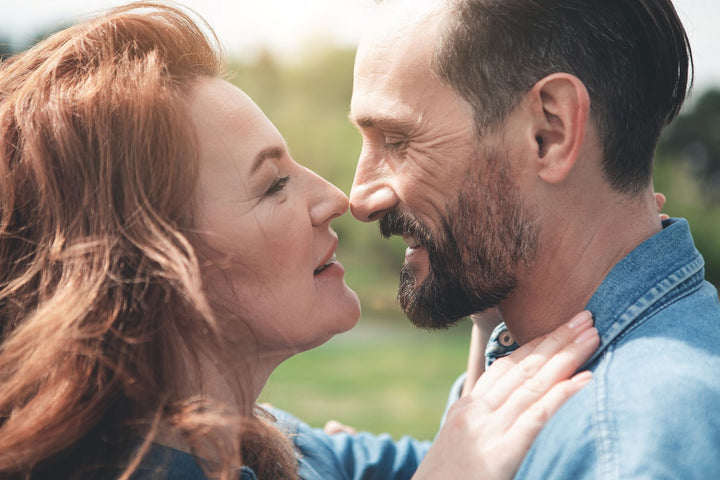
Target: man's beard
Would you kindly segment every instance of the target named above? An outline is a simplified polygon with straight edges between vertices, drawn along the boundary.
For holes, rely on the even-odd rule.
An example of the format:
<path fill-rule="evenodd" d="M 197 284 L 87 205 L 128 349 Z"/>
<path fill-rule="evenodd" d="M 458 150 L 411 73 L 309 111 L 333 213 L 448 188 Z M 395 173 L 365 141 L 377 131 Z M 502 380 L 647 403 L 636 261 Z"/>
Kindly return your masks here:
<path fill-rule="evenodd" d="M 486 155 L 487 166 L 477 173 L 465 175 L 456 197 L 446 204 L 440 232 L 435 234 L 409 212 L 394 210 L 385 215 L 379 223 L 382 236 L 398 235 L 414 237 L 428 251 L 429 267 L 426 278 L 416 286 L 416 267 L 405 262 L 401 271 L 398 301 L 412 323 L 419 327 L 430 329 L 445 329 L 467 316 L 498 305 L 516 286 L 519 267 L 530 263 L 535 253 L 537 241 L 537 228 L 523 208 L 517 186 L 510 177 L 508 160 L 495 155 Z"/>

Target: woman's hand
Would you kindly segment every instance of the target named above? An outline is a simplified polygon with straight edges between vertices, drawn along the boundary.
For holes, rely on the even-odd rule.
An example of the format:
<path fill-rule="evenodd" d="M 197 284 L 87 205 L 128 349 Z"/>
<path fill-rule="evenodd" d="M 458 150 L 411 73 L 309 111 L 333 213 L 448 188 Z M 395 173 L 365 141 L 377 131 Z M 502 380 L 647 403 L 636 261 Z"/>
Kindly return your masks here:
<path fill-rule="evenodd" d="M 664 194 L 657 192 L 654 195 L 657 209 L 657 213 L 659 214 L 661 220 L 665 220 L 671 217 L 668 216 L 670 215 L 664 214 L 662 213 L 663 207 L 666 201 L 666 198 Z"/>
<path fill-rule="evenodd" d="M 468 359 L 468 363 L 465 381 L 462 392 L 462 396 L 468 395 L 472 390 L 475 384 L 485 370 L 485 351 L 492 332 L 496 326 L 502 322 L 501 314 L 497 308 L 493 308 L 484 312 L 471 315 L 471 319 L 473 324 Z"/>
<path fill-rule="evenodd" d="M 588 360 L 600 343 L 590 312 L 584 311 L 546 336 L 535 340 L 508 356 L 498 360 L 482 375 L 469 394 L 457 401 L 449 410 L 446 421 L 415 475 L 414 480 L 482 479 L 487 480 L 511 479 L 540 430 L 563 403 L 591 380 L 590 372 L 581 372 L 568 381 L 575 371 Z"/>

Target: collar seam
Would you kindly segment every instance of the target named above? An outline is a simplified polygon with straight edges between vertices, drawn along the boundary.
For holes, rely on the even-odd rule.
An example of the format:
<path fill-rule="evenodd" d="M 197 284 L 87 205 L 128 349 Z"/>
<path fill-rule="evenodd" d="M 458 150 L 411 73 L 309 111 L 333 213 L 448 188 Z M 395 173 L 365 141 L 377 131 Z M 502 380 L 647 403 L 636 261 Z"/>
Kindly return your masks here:
<path fill-rule="evenodd" d="M 649 288 L 622 312 L 615 316 L 605 332 L 601 334 L 601 343 L 594 355 L 584 365 L 588 365 L 593 362 L 626 331 L 637 322 L 639 317 L 644 314 L 648 317 L 657 311 L 651 308 L 662 300 L 662 307 L 670 304 L 687 295 L 687 293 L 702 284 L 704 276 L 703 271 L 704 261 L 700 254 L 696 253 L 693 259 L 687 262 L 681 267 L 669 274 L 662 280 Z"/>

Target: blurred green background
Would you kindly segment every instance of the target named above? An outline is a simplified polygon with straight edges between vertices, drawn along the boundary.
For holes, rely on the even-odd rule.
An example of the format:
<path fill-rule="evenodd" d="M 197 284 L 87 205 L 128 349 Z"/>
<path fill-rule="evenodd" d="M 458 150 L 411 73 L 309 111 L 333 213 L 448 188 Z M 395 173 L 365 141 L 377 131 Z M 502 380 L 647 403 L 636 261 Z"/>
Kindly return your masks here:
<path fill-rule="evenodd" d="M 404 319 L 395 302 L 397 275 L 404 256 L 405 245 L 401 240 L 381 240 L 375 224 L 361 224 L 347 214 L 333 224 L 341 239 L 338 256 L 346 267 L 348 284 L 360 295 L 364 313 L 357 328 L 336 338 L 320 348 L 294 357 L 281 366 L 272 376 L 260 400 L 288 410 L 315 426 L 322 426 L 326 420 L 332 418 L 371 432 L 391 432 L 396 438 L 406 433 L 421 438 L 433 438 L 450 385 L 465 366 L 470 325 L 466 322 L 447 332 L 430 333 L 416 330 Z M 321 174 L 348 193 L 362 140 L 347 119 L 352 85 L 353 50 L 333 49 L 315 49 L 293 62 L 280 62 L 267 52 L 251 63 L 230 63 L 230 80 L 248 93 L 266 113 L 285 137 L 296 160 Z M 664 135 L 657 152 L 655 188 L 668 196 L 665 213 L 688 218 L 693 229 L 698 247 L 706 258 L 708 278 L 716 285 L 720 284 L 720 151 L 720 90 L 694 91 L 683 114 Z"/>
<path fill-rule="evenodd" d="M 429 333 L 415 329 L 404 319 L 395 301 L 398 271 L 403 261 L 405 246 L 399 239 L 382 240 L 375 224 L 360 224 L 347 214 L 333 223 L 340 237 L 338 256 L 346 268 L 348 284 L 360 295 L 364 313 L 357 328 L 332 340 L 318 349 L 298 355 L 285 363 L 273 374 L 260 400 L 288 410 L 315 426 L 321 426 L 329 419 L 335 419 L 363 430 L 392 433 L 396 438 L 406 434 L 429 440 L 436 432 L 449 387 L 465 366 L 470 327 L 468 321 L 447 332 Z M 266 113 L 286 138 L 294 158 L 336 184 L 347 193 L 350 189 L 361 140 L 347 118 L 352 85 L 353 50 L 327 47 L 311 50 L 293 61 L 279 61 L 267 52 L 248 62 L 229 61 L 229 79 L 249 94 Z M 666 214 L 689 218 L 698 248 L 705 255 L 708 279 L 716 285 L 720 284 L 720 149 L 720 90 L 695 91 L 682 115 L 664 135 L 657 153 L 655 188 L 667 195 Z"/>

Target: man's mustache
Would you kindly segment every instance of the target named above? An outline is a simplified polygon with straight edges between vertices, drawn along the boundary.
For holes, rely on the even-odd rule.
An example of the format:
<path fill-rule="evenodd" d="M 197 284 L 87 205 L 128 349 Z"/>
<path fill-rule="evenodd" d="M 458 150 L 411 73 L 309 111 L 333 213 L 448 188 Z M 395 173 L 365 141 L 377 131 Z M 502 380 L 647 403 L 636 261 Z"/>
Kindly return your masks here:
<path fill-rule="evenodd" d="M 427 245 L 432 243 L 432 238 L 429 229 L 425 226 L 409 213 L 397 210 L 391 210 L 382 217 L 378 223 L 381 235 L 386 239 L 394 235 L 399 236 L 411 236 L 417 239 L 423 245 Z"/>

